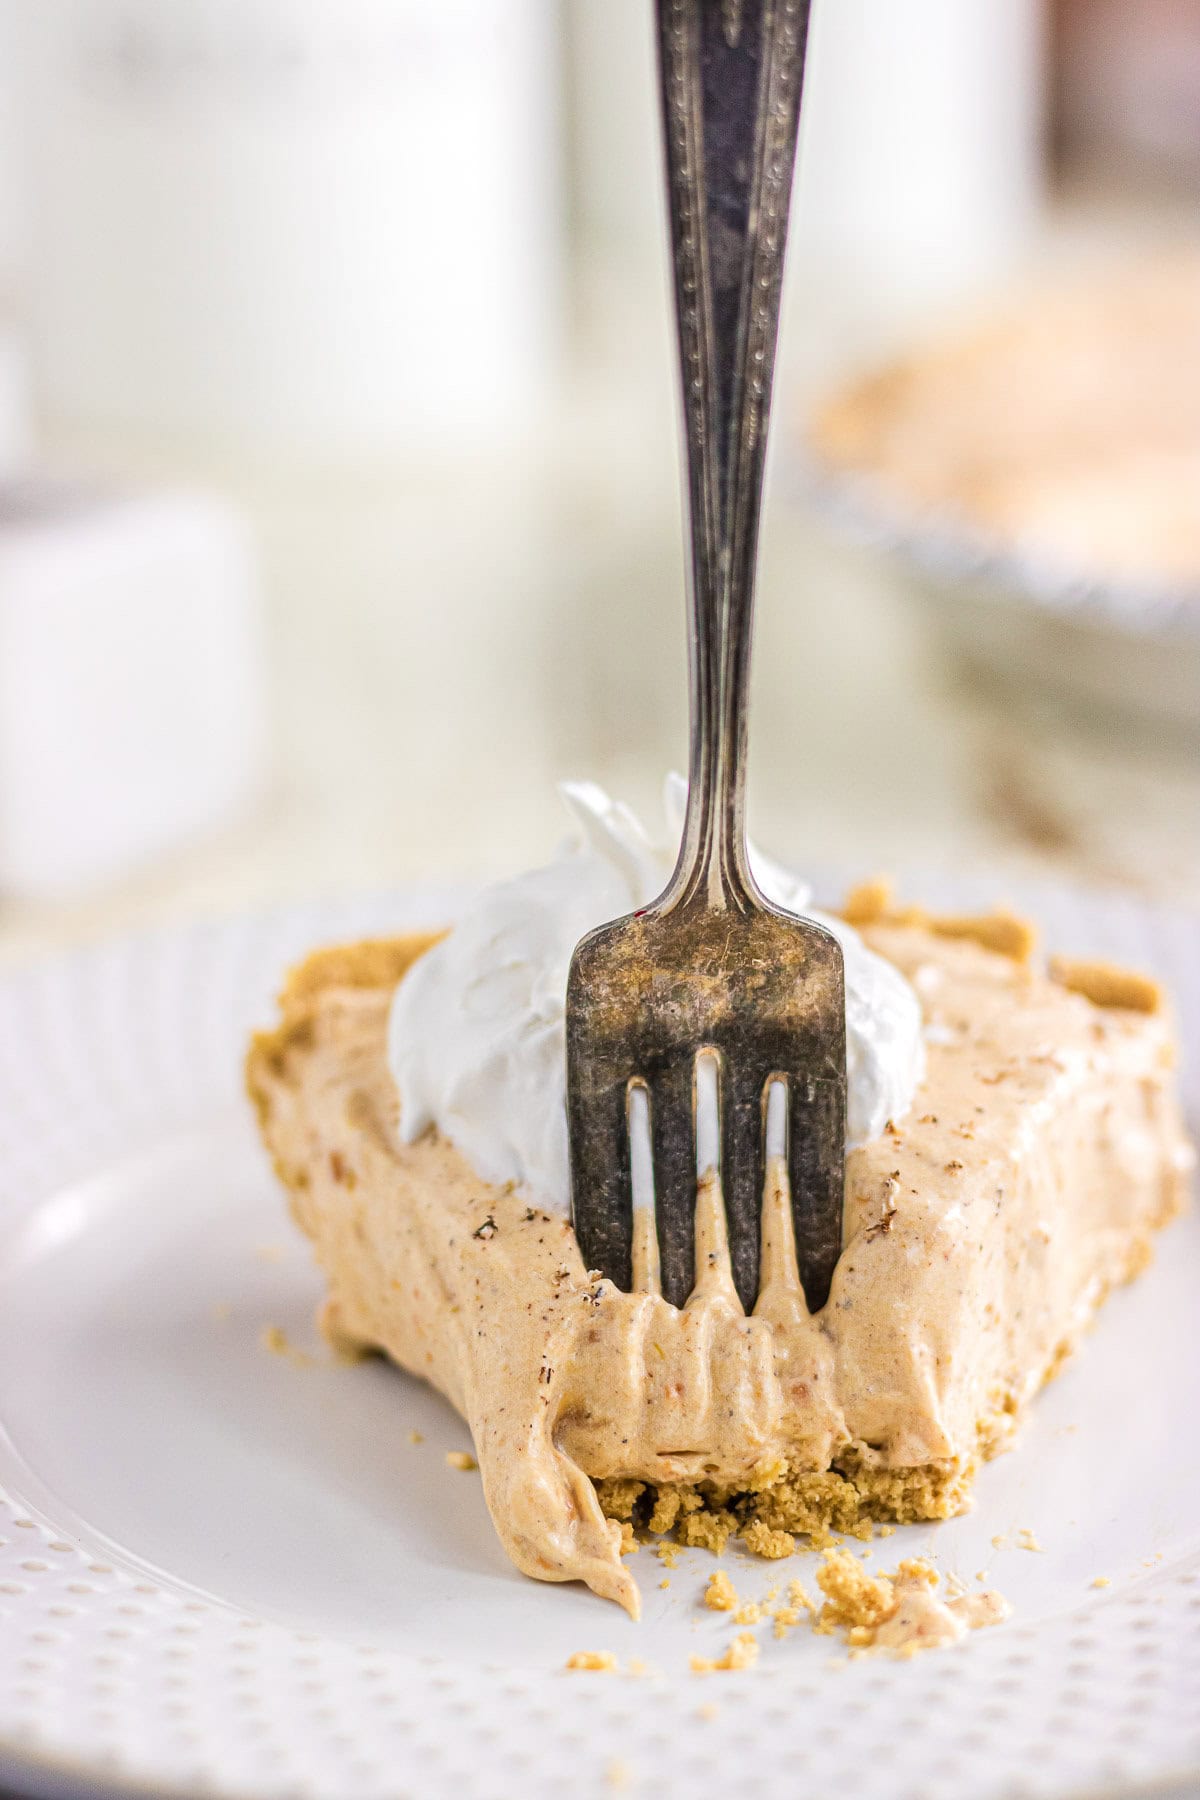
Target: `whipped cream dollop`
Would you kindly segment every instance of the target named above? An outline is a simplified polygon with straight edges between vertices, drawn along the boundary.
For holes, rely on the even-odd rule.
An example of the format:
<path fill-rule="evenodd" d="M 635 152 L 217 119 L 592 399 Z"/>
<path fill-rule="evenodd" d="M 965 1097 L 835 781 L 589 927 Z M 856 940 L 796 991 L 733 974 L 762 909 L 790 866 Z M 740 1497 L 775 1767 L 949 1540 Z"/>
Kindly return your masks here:
<path fill-rule="evenodd" d="M 549 1210 L 568 1212 L 569 1169 L 565 1090 L 565 1000 L 570 959 L 576 944 L 590 929 L 649 903 L 663 892 L 675 851 L 651 840 L 631 811 L 590 783 L 564 783 L 559 789 L 578 830 L 551 864 L 482 890 L 447 937 L 418 959 L 398 986 L 391 1009 L 388 1060 L 400 1096 L 402 1136 L 411 1143 L 431 1125 L 452 1142 L 487 1182 L 517 1184 Z M 842 921 L 809 908 L 810 889 L 804 882 L 751 847 L 751 863 L 762 891 L 774 904 L 818 921 L 836 936 L 844 952 L 846 990 L 849 1147 L 867 1142 L 908 1111 L 925 1069 L 921 1006 L 909 982 Z M 687 783 L 672 775 L 666 789 L 668 839 L 679 844 Z"/>

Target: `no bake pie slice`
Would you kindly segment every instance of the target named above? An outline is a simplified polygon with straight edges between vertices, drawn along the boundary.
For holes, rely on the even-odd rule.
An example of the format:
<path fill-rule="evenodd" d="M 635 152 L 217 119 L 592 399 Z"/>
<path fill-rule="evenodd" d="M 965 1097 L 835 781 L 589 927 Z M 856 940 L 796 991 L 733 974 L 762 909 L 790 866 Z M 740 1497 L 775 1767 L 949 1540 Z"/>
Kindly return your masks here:
<path fill-rule="evenodd" d="M 844 1248 L 826 1308 L 809 1317 L 781 1236 L 757 1310 L 748 1318 L 717 1265 L 681 1311 L 651 1293 L 623 1293 L 584 1268 L 570 1224 L 513 1186 L 485 1182 L 450 1140 L 432 1129 L 406 1144 L 386 1047 L 393 988 L 437 939 L 416 935 L 319 951 L 291 974 L 276 1027 L 254 1038 L 247 1081 L 273 1163 L 329 1283 L 323 1326 L 341 1346 L 378 1349 L 440 1390 L 469 1422 L 494 1526 L 516 1566 L 541 1580 L 581 1579 L 637 1616 L 640 1598 L 620 1551 L 646 1531 L 720 1549 L 733 1534 L 767 1557 L 789 1554 L 798 1535 L 867 1529 L 871 1520 L 942 1519 L 966 1507 L 977 1466 L 1005 1446 L 1022 1407 L 1071 1352 L 1106 1293 L 1146 1265 L 1154 1232 L 1180 1209 L 1190 1157 L 1176 1101 L 1173 1030 L 1153 984 L 1093 965 L 1034 965 L 1030 930 L 1012 917 L 943 920 L 896 908 L 877 883 L 853 894 L 844 911 L 870 945 L 913 983 L 924 1009 L 928 1067 L 909 1114 L 848 1157 Z"/>

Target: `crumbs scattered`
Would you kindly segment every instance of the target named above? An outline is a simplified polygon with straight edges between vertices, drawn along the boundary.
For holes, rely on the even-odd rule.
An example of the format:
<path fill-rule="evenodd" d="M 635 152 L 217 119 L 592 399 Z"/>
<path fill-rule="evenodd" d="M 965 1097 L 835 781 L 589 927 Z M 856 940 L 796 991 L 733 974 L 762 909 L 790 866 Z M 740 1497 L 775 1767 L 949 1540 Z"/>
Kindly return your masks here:
<path fill-rule="evenodd" d="M 1098 1575 L 1091 1580 L 1091 1588 L 1102 1589 L 1111 1586 L 1111 1578 L 1103 1575 Z"/>
<path fill-rule="evenodd" d="M 618 1760 L 613 1760 L 607 1767 L 605 1778 L 608 1786 L 616 1790 L 623 1790 L 630 1786 L 632 1779 L 632 1775 L 628 1765 Z"/>
<path fill-rule="evenodd" d="M 715 1703 L 708 1702 L 698 1707 L 696 1715 L 700 1720 L 712 1722 L 719 1716 L 719 1709 Z"/>
<path fill-rule="evenodd" d="M 664 1577 L 659 1583 L 658 1585 L 660 1589 L 668 1589 L 671 1585 L 670 1577 Z"/>
<path fill-rule="evenodd" d="M 944 1595 L 937 1592 L 941 1577 L 929 1562 L 909 1558 L 888 1574 L 872 1575 L 851 1551 L 836 1549 L 827 1551 L 816 1579 L 826 1599 L 813 1621 L 813 1629 L 822 1636 L 841 1632 L 853 1656 L 881 1650 L 906 1659 L 921 1651 L 958 1642 L 971 1630 L 996 1623 L 1008 1616 L 1008 1604 L 996 1592 L 964 1593 L 949 1585 Z"/>
<path fill-rule="evenodd" d="M 313 1366 L 313 1359 L 306 1353 L 292 1344 L 283 1327 L 276 1324 L 267 1324 L 261 1329 L 260 1340 L 263 1347 L 272 1354 L 282 1358 L 295 1367 L 306 1368 Z"/>
<path fill-rule="evenodd" d="M 991 1539 L 991 1544 L 994 1549 L 1003 1550 L 1008 1547 L 1008 1541 L 1006 1536 L 1002 1534 L 996 1534 Z"/>
<path fill-rule="evenodd" d="M 1044 1548 L 1037 1539 L 1033 1531 L 1029 1528 L 1021 1528 L 1017 1534 L 1017 1546 L 1024 1550 L 1034 1552 L 1043 1552 Z"/>
<path fill-rule="evenodd" d="M 739 1606 L 734 1616 L 735 1623 L 746 1626 L 760 1624 L 764 1616 L 764 1608 L 760 1603 L 753 1601 L 748 1601 Z"/>
<path fill-rule="evenodd" d="M 413 1445 L 418 1445 L 424 1442 L 424 1435 L 415 1428 L 411 1428 L 408 1434 L 408 1442 Z"/>
<path fill-rule="evenodd" d="M 462 1472 L 475 1471 L 478 1467 L 477 1461 L 470 1453 L 463 1451 L 448 1451 L 445 1458 L 447 1466 Z"/>
<path fill-rule="evenodd" d="M 722 1568 L 711 1573 L 703 1598 L 703 1603 L 708 1609 L 723 1612 L 734 1612 L 740 1604 L 739 1597 L 728 1574 Z"/>
<path fill-rule="evenodd" d="M 563 1667 L 568 1672 L 598 1672 L 621 1673 L 618 1657 L 612 1651 L 580 1651 L 571 1655 Z M 640 1658 L 631 1657 L 626 1672 L 630 1677 L 644 1679 L 650 1677 L 654 1672 L 649 1665 Z"/>
<path fill-rule="evenodd" d="M 693 1673 L 706 1675 L 711 1673 L 747 1670 L 754 1667 L 759 1657 L 759 1647 L 751 1632 L 742 1632 L 734 1638 L 722 1656 L 714 1659 L 693 1654 L 690 1658 L 690 1668 Z"/>

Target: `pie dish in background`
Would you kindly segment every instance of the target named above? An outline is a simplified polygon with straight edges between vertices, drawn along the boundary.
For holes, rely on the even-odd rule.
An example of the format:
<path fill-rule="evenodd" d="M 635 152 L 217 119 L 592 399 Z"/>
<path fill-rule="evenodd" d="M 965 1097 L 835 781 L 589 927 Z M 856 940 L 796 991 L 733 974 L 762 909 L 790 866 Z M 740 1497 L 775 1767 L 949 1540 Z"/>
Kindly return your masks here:
<path fill-rule="evenodd" d="M 1181 249 L 1115 273 L 1034 288 L 988 325 L 926 348 L 848 384 L 816 410 L 806 434 L 805 471 L 810 490 L 832 517 L 890 554 L 957 657 L 1005 686 L 1110 721 L 1117 716 L 1194 735 L 1200 727 L 1200 251 Z"/>

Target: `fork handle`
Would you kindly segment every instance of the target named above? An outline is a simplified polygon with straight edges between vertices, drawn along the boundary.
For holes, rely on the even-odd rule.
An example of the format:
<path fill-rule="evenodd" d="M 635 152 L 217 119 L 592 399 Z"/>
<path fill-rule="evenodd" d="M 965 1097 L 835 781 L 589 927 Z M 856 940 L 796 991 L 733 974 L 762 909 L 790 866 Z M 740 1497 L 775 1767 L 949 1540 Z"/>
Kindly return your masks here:
<path fill-rule="evenodd" d="M 661 89 L 686 458 L 691 630 L 689 638 L 690 712 L 689 795 L 680 857 L 663 901 L 748 911 L 763 904 L 747 862 L 744 795 L 751 630 L 765 451 L 778 329 L 780 294 L 811 0 L 657 0 Z"/>

